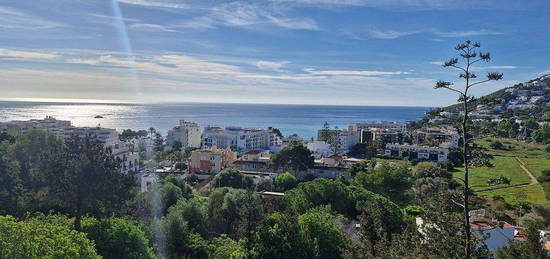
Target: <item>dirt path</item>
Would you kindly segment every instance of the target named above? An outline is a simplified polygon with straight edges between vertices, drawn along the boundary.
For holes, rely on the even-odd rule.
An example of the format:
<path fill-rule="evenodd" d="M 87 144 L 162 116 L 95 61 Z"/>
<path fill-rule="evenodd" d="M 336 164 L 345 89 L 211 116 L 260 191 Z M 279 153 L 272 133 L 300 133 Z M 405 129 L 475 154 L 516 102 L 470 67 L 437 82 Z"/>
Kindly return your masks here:
<path fill-rule="evenodd" d="M 485 192 L 503 189 L 514 188 L 523 187 L 523 186 L 539 184 L 538 180 L 536 178 L 532 173 L 526 166 L 525 162 L 520 158 L 516 156 L 515 157 L 516 159 L 519 163 L 520 168 L 528 175 L 531 180 L 529 184 L 525 183 L 508 186 L 497 187 L 479 190 L 474 192 Z"/>
<path fill-rule="evenodd" d="M 536 178 L 532 173 L 526 166 L 525 162 L 517 156 L 515 157 L 519 163 L 520 166 L 526 174 L 530 177 L 531 181 L 530 185 L 540 184 Z"/>

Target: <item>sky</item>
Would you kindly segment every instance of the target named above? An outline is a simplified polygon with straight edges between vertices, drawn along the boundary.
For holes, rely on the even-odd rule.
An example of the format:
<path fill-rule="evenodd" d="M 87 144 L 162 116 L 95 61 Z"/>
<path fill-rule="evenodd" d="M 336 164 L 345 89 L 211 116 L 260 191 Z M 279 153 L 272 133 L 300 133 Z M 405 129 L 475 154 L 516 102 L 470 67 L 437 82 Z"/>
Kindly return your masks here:
<path fill-rule="evenodd" d="M 481 41 L 482 52 L 491 52 L 492 61 L 473 68 L 481 78 L 486 72 L 503 72 L 504 80 L 477 86 L 473 94 L 482 95 L 550 72 L 550 1 L 538 0 L 521 1 L 423 0 L 253 0 L 249 1 L 173 0 L 0 0 L 0 100 L 157 103 L 178 102 L 267 103 L 294 104 L 420 106 L 441 106 L 453 103 L 458 99 L 451 91 L 433 89 L 436 80 L 449 80 L 462 87 L 457 70 L 442 67 L 440 62 L 456 56 L 455 45 L 466 40 Z"/>

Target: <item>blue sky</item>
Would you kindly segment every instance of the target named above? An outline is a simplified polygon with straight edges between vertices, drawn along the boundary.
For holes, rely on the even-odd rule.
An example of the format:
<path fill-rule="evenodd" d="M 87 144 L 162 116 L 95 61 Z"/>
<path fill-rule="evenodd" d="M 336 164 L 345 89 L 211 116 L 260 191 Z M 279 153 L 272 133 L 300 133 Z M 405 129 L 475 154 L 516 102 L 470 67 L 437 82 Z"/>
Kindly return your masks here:
<path fill-rule="evenodd" d="M 456 98 L 452 93 L 432 88 L 437 79 L 456 81 L 456 71 L 442 68 L 439 63 L 455 55 L 453 46 L 467 39 L 482 42 L 482 51 L 491 51 L 493 60 L 476 68 L 478 72 L 499 71 L 504 73 L 504 81 L 480 86 L 474 92 L 479 95 L 534 78 L 550 71 L 550 1 L 388 0 L 268 0 L 264 1 L 110 0 L 36 0 L 30 1 L 0 0 L 0 100 L 55 100 L 143 102 L 218 102 L 364 105 L 440 106 L 454 102 Z"/>

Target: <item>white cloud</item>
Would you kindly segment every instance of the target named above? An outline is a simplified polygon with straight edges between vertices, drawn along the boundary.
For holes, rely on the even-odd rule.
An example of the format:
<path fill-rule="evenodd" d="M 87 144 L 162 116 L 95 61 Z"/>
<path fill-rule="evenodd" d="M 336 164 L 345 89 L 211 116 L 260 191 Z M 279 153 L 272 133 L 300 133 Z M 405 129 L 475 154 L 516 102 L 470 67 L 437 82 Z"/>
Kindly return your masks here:
<path fill-rule="evenodd" d="M 153 31 L 160 32 L 158 31 L 165 32 L 177 32 L 177 31 L 166 27 L 166 26 L 155 24 L 137 23 L 135 23 L 128 26 L 128 27 L 132 29 L 146 31 Z"/>
<path fill-rule="evenodd" d="M 320 75 L 339 76 L 343 76 L 341 75 L 348 76 L 375 76 L 394 75 L 398 75 L 411 74 L 411 72 L 399 71 L 374 71 L 352 70 L 323 70 L 319 71 L 309 68 L 307 68 L 303 70 L 310 74 L 315 75 Z"/>
<path fill-rule="evenodd" d="M 370 29 L 369 33 L 372 38 L 381 39 L 395 39 L 400 37 L 407 36 L 423 32 L 421 31 L 396 31 L 390 30 L 386 31 L 382 31 L 374 29 Z"/>
<path fill-rule="evenodd" d="M 448 32 L 440 32 L 436 31 L 434 32 L 437 36 L 442 37 L 467 37 L 471 36 L 492 35 L 499 35 L 503 34 L 503 33 L 496 31 L 484 29 L 481 29 L 477 30 L 460 31 Z"/>
<path fill-rule="evenodd" d="M 364 40 L 365 38 L 384 39 L 395 39 L 403 37 L 417 34 L 426 33 L 432 34 L 436 36 L 444 38 L 465 37 L 473 36 L 490 35 L 500 35 L 504 33 L 491 30 L 485 29 L 462 31 L 444 32 L 434 29 L 424 29 L 403 31 L 387 30 L 381 30 L 371 25 L 366 31 L 346 31 L 343 33 L 353 39 L 360 40 Z M 443 41 L 437 38 L 431 40 L 438 41 Z"/>
<path fill-rule="evenodd" d="M 33 14 L 34 15 L 29 14 L 10 8 L 0 6 L 0 28 L 13 29 L 24 29 L 33 30 L 48 29 L 60 27 L 67 27 L 67 25 L 49 20 L 45 19 Z"/>
<path fill-rule="evenodd" d="M 279 62 L 267 61 L 259 60 L 261 61 L 256 62 L 256 66 L 260 69 L 265 70 L 280 72 L 282 72 L 282 67 L 290 63 L 289 61 L 283 61 Z"/>
<path fill-rule="evenodd" d="M 0 58 L 21 59 L 41 59 L 50 60 L 55 59 L 59 56 L 58 55 L 52 52 L 46 52 L 28 51 L 24 51 L 8 49 L 4 49 L 0 48 Z"/>
<path fill-rule="evenodd" d="M 186 20 L 177 25 L 177 27 L 196 29 L 209 29 L 216 28 L 220 26 L 237 27 L 246 27 L 266 25 L 270 25 L 293 30 L 318 30 L 320 29 L 315 20 L 304 17 L 288 17 L 277 9 L 269 6 L 261 6 L 251 3 L 233 2 L 229 2 L 211 8 L 209 12 L 205 15 Z"/>
<path fill-rule="evenodd" d="M 175 1 L 166 1 L 146 0 L 116 0 L 117 2 L 125 4 L 142 6 L 149 7 L 170 8 L 175 8 L 179 9 L 183 8 L 187 8 L 189 7 L 185 4 L 179 3 Z"/>

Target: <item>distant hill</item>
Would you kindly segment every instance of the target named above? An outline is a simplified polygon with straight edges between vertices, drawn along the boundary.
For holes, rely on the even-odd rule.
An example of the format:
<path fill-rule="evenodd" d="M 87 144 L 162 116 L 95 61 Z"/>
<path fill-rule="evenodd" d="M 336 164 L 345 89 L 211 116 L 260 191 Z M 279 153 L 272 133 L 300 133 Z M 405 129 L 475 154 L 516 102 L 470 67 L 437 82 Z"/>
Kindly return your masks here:
<path fill-rule="evenodd" d="M 535 115 L 550 109 L 550 73 L 538 78 L 522 83 L 517 84 L 497 91 L 479 98 L 470 106 L 471 116 L 482 116 L 495 117 L 507 113 L 530 114 Z M 462 109 L 461 104 L 456 104 L 440 109 L 446 114 L 458 114 Z"/>

